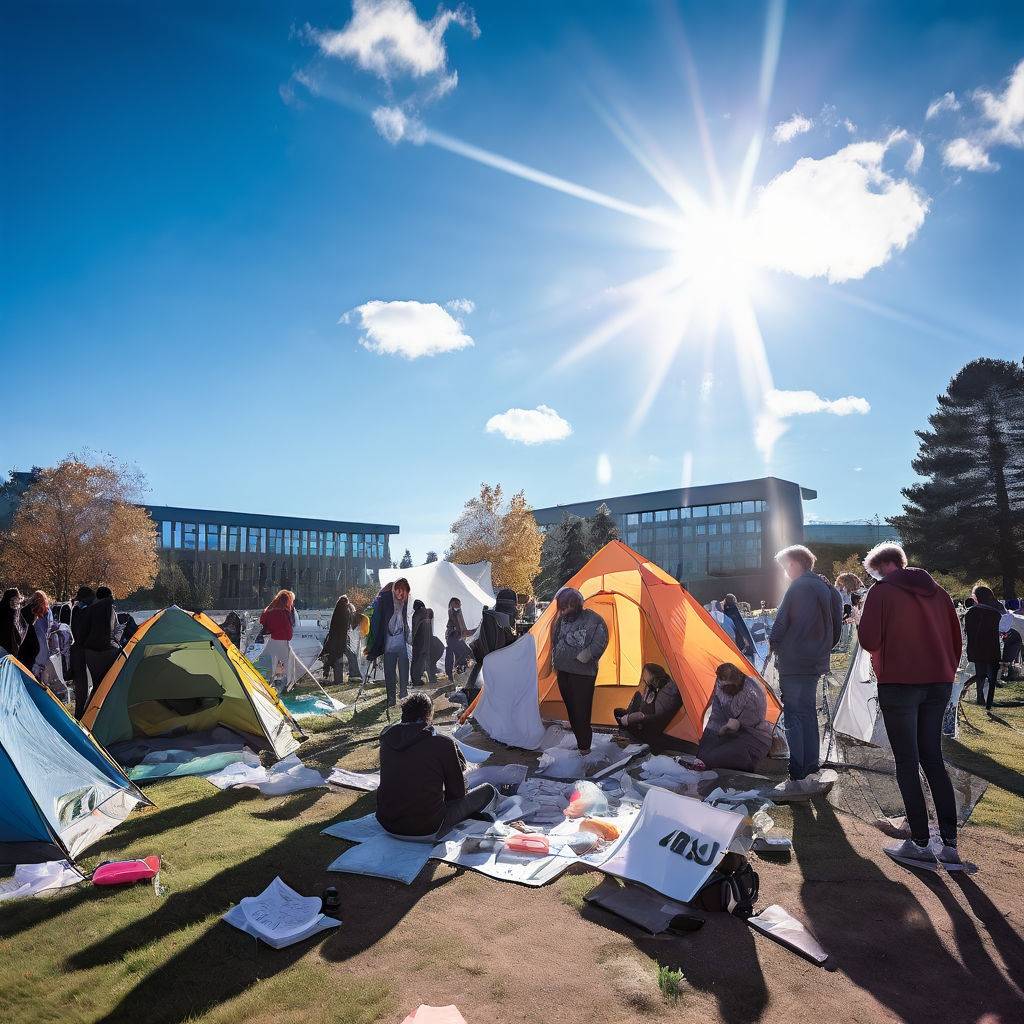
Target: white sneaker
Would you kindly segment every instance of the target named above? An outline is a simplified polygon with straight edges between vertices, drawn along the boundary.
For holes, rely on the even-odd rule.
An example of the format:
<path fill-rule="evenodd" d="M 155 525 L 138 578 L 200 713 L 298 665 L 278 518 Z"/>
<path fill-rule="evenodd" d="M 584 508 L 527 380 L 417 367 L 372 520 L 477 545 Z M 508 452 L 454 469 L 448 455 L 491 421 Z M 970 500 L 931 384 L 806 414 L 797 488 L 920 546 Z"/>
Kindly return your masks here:
<path fill-rule="evenodd" d="M 942 845 L 937 852 L 936 857 L 938 863 L 948 871 L 952 872 L 957 871 L 965 871 L 969 870 L 969 866 L 961 860 L 957 846 Z"/>
<path fill-rule="evenodd" d="M 893 860 L 906 866 L 933 871 L 938 871 L 938 862 L 934 853 L 928 845 L 920 846 L 911 840 L 907 840 L 898 845 L 884 848 L 884 852 Z"/>
<path fill-rule="evenodd" d="M 808 786 L 808 780 L 796 780 L 788 779 L 774 787 L 771 791 L 771 799 L 775 802 L 780 803 L 807 800 L 818 791 L 817 786 L 812 780 Z"/>

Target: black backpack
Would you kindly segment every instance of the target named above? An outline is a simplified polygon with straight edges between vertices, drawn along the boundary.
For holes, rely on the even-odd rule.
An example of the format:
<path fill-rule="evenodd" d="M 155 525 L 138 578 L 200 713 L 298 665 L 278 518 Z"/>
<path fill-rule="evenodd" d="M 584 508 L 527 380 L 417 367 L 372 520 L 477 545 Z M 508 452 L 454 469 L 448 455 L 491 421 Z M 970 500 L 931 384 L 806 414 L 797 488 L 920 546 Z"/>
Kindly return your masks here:
<path fill-rule="evenodd" d="M 694 901 L 702 910 L 728 912 L 744 919 L 752 917 L 759 890 L 759 877 L 744 855 L 727 853 L 709 879 L 698 893 Z"/>

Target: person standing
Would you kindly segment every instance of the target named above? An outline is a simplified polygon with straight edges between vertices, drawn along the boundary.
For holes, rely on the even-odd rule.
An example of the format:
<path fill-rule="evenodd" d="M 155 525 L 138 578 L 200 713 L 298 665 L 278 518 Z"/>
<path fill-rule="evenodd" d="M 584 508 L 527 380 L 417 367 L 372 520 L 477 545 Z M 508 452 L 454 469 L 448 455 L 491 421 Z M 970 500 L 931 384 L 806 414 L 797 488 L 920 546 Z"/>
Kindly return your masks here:
<path fill-rule="evenodd" d="M 270 639 L 265 641 L 264 653 L 269 657 L 271 666 L 269 682 L 281 691 L 288 689 L 293 679 L 291 641 L 294 635 L 295 614 L 294 609 L 295 594 L 289 590 L 281 589 L 260 616 L 260 623 L 265 634 L 269 634 Z"/>
<path fill-rule="evenodd" d="M 410 639 L 408 600 L 411 588 L 407 579 L 402 577 L 382 588 L 373 602 L 366 656 L 371 661 L 383 657 L 387 703 L 388 709 L 397 706 L 397 696 L 404 700 L 407 695 L 410 669 L 408 644 Z"/>
<path fill-rule="evenodd" d="M 737 648 L 744 657 L 752 661 L 756 655 L 755 645 L 741 612 L 735 594 L 727 593 L 724 598 L 722 604 L 722 611 L 726 618 L 730 620 L 732 624 Z"/>
<path fill-rule="evenodd" d="M 829 671 L 831 651 L 842 635 L 842 604 L 838 591 L 824 578 L 814 573 L 815 555 L 804 545 L 794 545 L 777 552 L 775 559 L 791 582 L 780 606 L 770 634 L 770 648 L 776 655 L 782 699 L 787 740 L 790 749 L 789 780 L 775 789 L 781 797 L 810 796 L 820 791 L 820 783 L 812 776 L 819 771 L 819 732 L 816 703 L 817 685 L 820 677 Z"/>
<path fill-rule="evenodd" d="M 585 755 L 590 753 L 592 741 L 591 717 L 596 680 L 600 659 L 608 645 L 609 637 L 607 627 L 600 615 L 584 607 L 583 597 L 578 589 L 564 587 L 556 594 L 556 615 L 552 624 L 550 638 L 552 666 L 556 672 L 559 691 L 566 708 L 569 724 L 575 736 L 579 753 Z"/>
<path fill-rule="evenodd" d="M 335 685 L 341 685 L 347 660 L 351 680 L 352 674 L 349 641 L 349 633 L 353 611 L 345 594 L 337 600 L 332 616 L 321 656 L 324 666 L 324 672 L 332 671 Z"/>
<path fill-rule="evenodd" d="M 111 589 L 105 586 L 96 587 L 95 599 L 86 611 L 83 622 L 84 636 L 82 641 L 84 648 L 85 660 L 93 691 L 97 688 L 116 659 L 119 650 L 114 639 L 117 628 L 117 618 Z"/>
<path fill-rule="evenodd" d="M 467 630 L 461 608 L 461 602 L 459 598 L 453 596 L 448 602 L 448 617 L 445 633 L 445 673 L 449 682 L 453 681 L 455 669 L 462 671 L 468 662 L 470 652 L 465 640 L 472 632 Z"/>
<path fill-rule="evenodd" d="M 975 603 L 965 613 L 964 622 L 967 644 L 967 660 L 975 665 L 976 703 L 992 709 L 1001 656 L 1001 647 L 999 627 L 1004 611 L 990 587 L 982 585 L 974 587 L 972 593 Z"/>
<path fill-rule="evenodd" d="M 941 746 L 942 723 L 960 662 L 962 641 L 958 615 L 949 596 L 924 569 L 908 567 L 904 549 L 891 541 L 869 550 L 863 564 L 879 581 L 867 593 L 859 628 L 860 644 L 870 653 L 878 685 L 878 701 L 895 760 L 898 786 L 905 806 L 911 839 L 884 851 L 897 862 L 934 866 L 937 860 L 953 870 L 963 867 L 957 851 L 957 811 L 954 790 L 944 764 Z M 942 846 L 936 857 L 930 846 L 928 815 L 919 771 L 924 770 L 935 806 Z"/>
<path fill-rule="evenodd" d="M 95 591 L 89 586 L 79 586 L 71 611 L 70 625 L 72 636 L 72 645 L 70 654 L 71 674 L 75 698 L 75 718 L 80 719 L 84 713 L 89 700 L 89 676 L 85 654 L 85 621 L 87 612 L 95 598 Z"/>
<path fill-rule="evenodd" d="M 22 612 L 22 616 L 27 626 L 18 654 L 19 659 L 37 679 L 41 680 L 50 655 L 49 636 L 55 626 L 48 595 L 44 591 L 38 590 L 31 595 Z"/>
<path fill-rule="evenodd" d="M 414 604 L 412 623 L 412 665 L 411 678 L 413 686 L 420 686 L 424 670 L 427 674 L 429 686 L 437 688 L 436 659 L 432 658 L 434 634 L 433 629 L 433 610 L 426 607 L 422 601 L 416 600 Z"/>
<path fill-rule="evenodd" d="M 3 596 L 0 600 L 0 650 L 17 658 L 27 630 L 27 624 L 22 614 L 23 597 L 17 588 L 10 588 L 4 591 Z"/>

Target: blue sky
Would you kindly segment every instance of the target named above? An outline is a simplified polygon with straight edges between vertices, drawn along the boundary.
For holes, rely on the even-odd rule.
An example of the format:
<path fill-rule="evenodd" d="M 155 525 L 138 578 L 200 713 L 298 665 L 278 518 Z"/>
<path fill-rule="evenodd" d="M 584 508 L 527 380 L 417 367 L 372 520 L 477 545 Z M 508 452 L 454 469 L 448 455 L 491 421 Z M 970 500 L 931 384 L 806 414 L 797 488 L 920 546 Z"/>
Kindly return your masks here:
<path fill-rule="evenodd" d="M 841 520 L 896 512 L 924 421 L 953 371 L 977 355 L 1020 359 L 1024 316 L 1021 188 L 1024 178 L 1024 68 L 1024 9 L 1008 4 L 846 4 L 476 3 L 459 8 L 367 0 L 351 3 L 22 5 L 8 10 L 3 81 L 3 310 L 0 347 L 17 410 L 4 429 L 2 468 L 27 468 L 89 445 L 141 465 L 156 503 L 397 522 L 417 557 L 446 543 L 447 526 L 483 479 L 525 491 L 535 506 L 640 490 L 777 475 L 819 490 L 806 513 Z M 742 167 L 762 139 L 742 214 L 735 214 Z"/>

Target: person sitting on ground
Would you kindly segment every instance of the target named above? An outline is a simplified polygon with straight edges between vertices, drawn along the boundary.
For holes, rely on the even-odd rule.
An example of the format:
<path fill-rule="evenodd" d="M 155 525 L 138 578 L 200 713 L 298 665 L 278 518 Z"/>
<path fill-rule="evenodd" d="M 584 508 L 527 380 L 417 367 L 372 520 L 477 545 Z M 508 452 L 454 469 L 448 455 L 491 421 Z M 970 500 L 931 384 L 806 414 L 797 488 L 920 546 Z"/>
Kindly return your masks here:
<path fill-rule="evenodd" d="M 737 647 L 742 655 L 749 660 L 755 658 L 756 650 L 751 635 L 739 608 L 736 596 L 729 592 L 724 598 L 722 604 L 722 612 L 732 624 Z"/>
<path fill-rule="evenodd" d="M 380 736 L 380 783 L 377 793 L 376 819 L 390 834 L 412 838 L 441 837 L 461 821 L 478 814 L 496 799 L 497 791 L 488 783 L 466 792 L 464 773 L 467 763 L 453 738 L 436 733 L 432 725 L 433 709 L 431 700 L 424 694 L 413 694 L 402 702 L 400 722 L 385 729 Z"/>
<path fill-rule="evenodd" d="M 26 634 L 28 626 L 22 614 L 23 598 L 18 588 L 11 588 L 4 591 L 3 596 L 0 600 L 0 654 L 6 653 L 17 657 Z"/>
<path fill-rule="evenodd" d="M 426 607 L 422 601 L 416 600 L 413 605 L 412 628 L 412 656 L 411 685 L 420 687 L 424 671 L 427 675 L 429 684 L 433 688 L 437 688 L 436 659 L 432 658 L 434 645 L 433 622 L 433 610 Z"/>
<path fill-rule="evenodd" d="M 974 664 L 974 680 L 976 684 L 976 702 L 990 710 L 993 703 L 1002 653 L 1000 640 L 999 627 L 1004 611 L 990 587 L 979 585 L 974 588 L 972 593 L 975 603 L 965 614 L 964 627 L 967 643 L 967 660 Z"/>
<path fill-rule="evenodd" d="M 716 670 L 716 686 L 712 697 L 710 714 L 698 747 L 696 769 L 731 769 L 741 771 L 753 771 L 770 750 L 772 737 L 772 726 L 766 719 L 767 703 L 764 688 L 758 680 L 748 676 L 734 663 L 722 663 Z"/>
<path fill-rule="evenodd" d="M 885 542 L 870 550 L 864 560 L 865 568 L 880 581 L 868 591 L 859 629 L 860 644 L 870 655 L 877 680 L 878 704 L 894 756 L 897 782 L 905 807 L 912 839 L 884 850 L 893 860 L 935 866 L 937 856 L 930 848 L 929 820 L 920 775 L 923 770 L 932 794 L 942 845 L 937 858 L 948 866 L 958 867 L 956 798 L 942 756 L 942 724 L 960 661 L 962 644 L 959 621 L 951 598 L 924 569 L 908 567 L 905 551 L 895 542 Z"/>
<path fill-rule="evenodd" d="M 664 733 L 682 706 L 682 698 L 677 686 L 662 666 L 654 662 L 643 665 L 641 677 L 641 688 L 636 691 L 627 707 L 614 709 L 614 715 L 621 729 L 636 741 L 647 744 L 657 752 L 665 746 Z"/>

